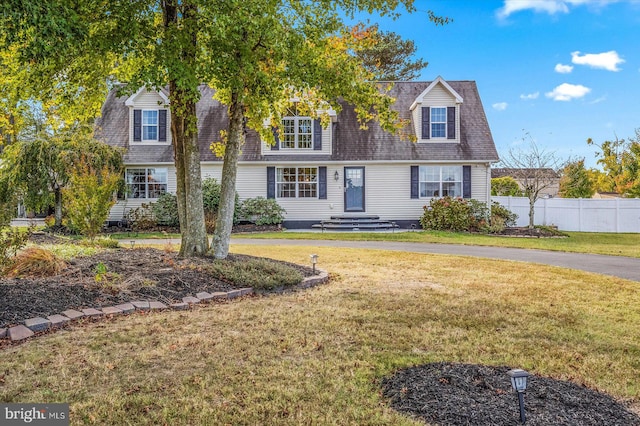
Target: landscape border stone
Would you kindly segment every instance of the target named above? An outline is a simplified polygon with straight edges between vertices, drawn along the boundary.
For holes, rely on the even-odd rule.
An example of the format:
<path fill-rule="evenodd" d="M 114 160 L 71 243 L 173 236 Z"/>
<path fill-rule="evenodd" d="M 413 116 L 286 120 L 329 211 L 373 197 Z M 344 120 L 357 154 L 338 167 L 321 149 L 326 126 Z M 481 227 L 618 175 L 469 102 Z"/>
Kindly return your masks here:
<path fill-rule="evenodd" d="M 137 300 L 113 306 L 103 307 L 99 310 L 95 308 L 84 308 L 79 311 L 74 309 L 68 309 L 58 314 L 51 315 L 46 318 L 38 317 L 30 318 L 15 326 L 6 328 L 0 328 L 0 340 L 9 340 L 13 342 L 22 341 L 40 334 L 45 331 L 58 329 L 73 321 L 85 318 L 93 319 L 108 316 L 123 314 L 129 314 L 137 310 L 141 311 L 152 310 L 156 311 L 169 309 L 176 310 L 188 310 L 191 305 L 216 300 L 227 300 L 255 294 L 254 288 L 247 287 L 226 292 L 201 292 L 196 295 L 201 297 L 186 296 L 181 301 L 172 303 L 168 306 L 160 301 L 150 300 Z M 318 275 L 304 278 L 302 282 L 294 289 L 302 289 L 309 288 L 328 281 L 329 275 L 326 271 L 317 269 Z"/>

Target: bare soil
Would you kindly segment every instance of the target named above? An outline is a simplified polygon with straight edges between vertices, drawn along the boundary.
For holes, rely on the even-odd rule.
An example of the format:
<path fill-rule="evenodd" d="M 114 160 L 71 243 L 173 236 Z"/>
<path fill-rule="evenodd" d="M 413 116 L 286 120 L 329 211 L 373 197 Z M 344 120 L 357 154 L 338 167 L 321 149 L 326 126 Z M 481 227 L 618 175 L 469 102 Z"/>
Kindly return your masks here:
<path fill-rule="evenodd" d="M 494 367 L 440 362 L 418 366 L 401 370 L 382 381 L 383 393 L 394 409 L 422 420 L 429 424 L 450 426 L 467 425 L 499 426 L 520 424 L 520 415 L 517 394 L 513 391 L 507 372 L 510 367 Z M 603 426 L 607 425 L 630 426 L 640 425 L 640 418 L 625 405 L 607 395 L 574 383 L 532 375 L 529 379 L 524 398 L 527 425 L 588 426 Z"/>
<path fill-rule="evenodd" d="M 95 255 L 76 258 L 70 261 L 68 267 L 60 275 L 34 278 L 12 278 L 0 277 L 0 328 L 10 327 L 32 317 L 44 317 L 70 309 L 97 308 L 137 300 L 156 300 L 166 304 L 181 301 L 184 296 L 194 296 L 199 292 L 223 292 L 247 286 L 229 282 L 222 277 L 215 277 L 205 268 L 212 258 L 178 259 L 176 253 L 150 248 L 140 248 L 130 249 L 121 248 L 105 250 Z M 39 244 L 60 242 L 57 236 L 41 233 L 32 235 L 31 240 Z M 301 271 L 304 277 L 312 275 L 311 269 L 300 265 L 288 264 Z M 228 260 L 241 261 L 250 257 L 242 255 L 229 255 Z"/>

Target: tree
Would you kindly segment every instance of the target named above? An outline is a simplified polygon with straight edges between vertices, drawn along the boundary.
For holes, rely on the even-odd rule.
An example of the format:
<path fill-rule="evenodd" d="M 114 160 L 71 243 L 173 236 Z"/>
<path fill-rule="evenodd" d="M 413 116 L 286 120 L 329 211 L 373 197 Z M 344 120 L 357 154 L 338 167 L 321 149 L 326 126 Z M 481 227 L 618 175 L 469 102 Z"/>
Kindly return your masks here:
<path fill-rule="evenodd" d="M 513 177 L 509 176 L 500 177 L 491 179 L 491 196 L 518 196 L 522 194 L 522 192 L 517 182 Z"/>
<path fill-rule="evenodd" d="M 559 196 L 566 198 L 591 198 L 594 192 L 594 185 L 590 178 L 588 170 L 584 167 L 584 158 L 567 163 L 561 172 L 561 176 L 559 184 Z"/>
<path fill-rule="evenodd" d="M 127 83 L 125 90 L 132 92 L 143 86 L 158 89 L 168 86 L 170 94 L 171 129 L 177 178 L 177 196 L 182 238 L 180 256 L 203 255 L 208 249 L 203 212 L 199 152 L 195 106 L 200 96 L 199 83 L 208 83 L 217 90 L 216 96 L 229 106 L 229 130 L 221 139 L 224 155 L 221 202 L 214 240 L 215 257 L 225 257 L 228 249 L 233 212 L 237 158 L 246 126 L 257 130 L 266 140 L 274 140 L 269 127 L 264 126 L 265 117 L 277 125 L 287 100 L 298 94 L 304 95 L 304 107 L 315 116 L 318 110 L 337 105 L 339 95 L 355 104 L 362 122 L 377 118 L 386 129 L 398 129 L 390 124 L 396 116 L 389 108 L 392 100 L 365 83 L 373 78 L 350 53 L 356 50 L 356 42 L 342 22 L 341 10 L 352 16 L 357 12 L 391 14 L 400 5 L 413 12 L 412 0 L 339 0 L 327 2 L 304 2 L 280 0 L 258 0 L 250 2 L 235 0 L 169 0 L 140 2 L 120 1 L 103 2 L 95 0 L 83 2 L 81 7 L 69 0 L 10 0 L 3 3 L 0 41 L 9 46 L 21 45 L 21 62 L 30 66 L 31 83 L 42 92 L 64 91 L 73 106 L 78 99 L 85 103 L 85 111 L 95 111 L 96 100 L 102 100 L 108 88 L 108 77 Z M 442 23 L 445 19 L 428 12 L 431 22 Z"/>
<path fill-rule="evenodd" d="M 540 197 L 543 190 L 548 188 L 557 183 L 558 177 L 558 171 L 561 167 L 560 162 L 553 152 L 549 152 L 539 148 L 532 137 L 527 133 L 523 141 L 528 137 L 528 149 L 510 149 L 506 157 L 501 160 L 503 167 L 508 168 L 511 176 L 520 183 L 524 196 L 529 199 L 529 227 L 533 229 L 535 211 L 534 207 L 535 203 Z"/>
<path fill-rule="evenodd" d="M 640 128 L 635 130 L 635 137 L 631 137 L 626 140 L 617 138 L 611 141 L 606 141 L 599 145 L 590 138 L 587 140 L 587 144 L 596 146 L 601 149 L 595 156 L 599 157 L 597 163 L 601 165 L 613 188 L 617 193 L 627 197 L 640 197 Z"/>
<path fill-rule="evenodd" d="M 380 31 L 377 24 L 370 27 L 362 29 L 361 34 L 368 39 L 368 43 L 363 47 L 355 51 L 355 55 L 360 59 L 367 70 L 372 73 L 374 81 L 406 81 L 415 79 L 421 70 L 427 67 L 428 63 L 422 59 L 412 59 L 416 52 L 417 48 L 412 40 L 403 40 L 400 35 L 393 32 L 388 32 Z"/>
<path fill-rule="evenodd" d="M 55 207 L 55 224 L 60 227 L 62 222 L 63 189 L 68 186 L 72 171 L 86 164 L 97 169 L 106 167 L 118 174 L 122 173 L 122 153 L 116 149 L 92 139 L 89 128 L 80 128 L 52 134 L 41 132 L 35 139 L 15 142 L 5 148 L 0 159 L 3 165 L 0 171 L 0 180 L 7 182 L 8 187 L 13 188 L 14 193 L 19 193 L 25 206 L 29 209 L 39 211 L 46 209 L 52 205 Z"/>

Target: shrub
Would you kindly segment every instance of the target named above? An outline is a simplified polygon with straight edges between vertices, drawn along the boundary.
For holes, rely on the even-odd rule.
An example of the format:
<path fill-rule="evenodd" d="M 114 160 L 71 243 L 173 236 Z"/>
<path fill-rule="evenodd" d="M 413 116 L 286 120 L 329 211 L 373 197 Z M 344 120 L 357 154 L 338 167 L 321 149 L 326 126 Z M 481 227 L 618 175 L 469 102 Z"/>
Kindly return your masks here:
<path fill-rule="evenodd" d="M 258 225 L 274 225 L 282 223 L 284 217 L 285 209 L 278 204 L 275 199 L 267 199 L 263 197 L 257 197 L 255 198 L 247 199 L 242 202 L 239 209 L 239 214 L 242 219 L 250 221 Z"/>
<path fill-rule="evenodd" d="M 505 227 L 510 227 L 515 226 L 518 215 L 512 212 L 508 209 L 499 203 L 494 201 L 491 205 L 491 223 L 496 219 L 501 219 Z"/>
<path fill-rule="evenodd" d="M 285 264 L 268 259 L 262 258 L 253 258 L 245 256 L 230 257 L 226 259 L 222 260 L 214 260 L 207 268 L 220 280 L 231 283 L 237 286 L 247 287 L 251 287 L 255 289 L 270 290 L 275 288 L 292 286 L 298 284 L 303 280 L 303 276 L 301 272 L 294 268 Z"/>
<path fill-rule="evenodd" d="M 143 203 L 140 207 L 134 208 L 129 210 L 126 215 L 126 219 L 133 231 L 142 231 L 151 229 L 157 226 L 157 224 L 152 208 L 150 204 Z"/>
<path fill-rule="evenodd" d="M 6 268 L 12 261 L 20 249 L 22 249 L 27 243 L 35 227 L 28 227 L 26 233 L 23 229 L 17 228 L 12 228 L 8 227 L 4 228 L 0 227 L 0 271 Z"/>
<path fill-rule="evenodd" d="M 44 222 L 46 227 L 50 229 L 54 227 L 55 225 L 55 216 L 53 215 L 49 215 L 45 217 Z"/>
<path fill-rule="evenodd" d="M 21 252 L 15 257 L 6 271 L 6 275 L 10 277 L 39 277 L 56 275 L 66 268 L 66 262 L 50 251 L 39 247 L 30 247 Z"/>
<path fill-rule="evenodd" d="M 70 177 L 70 187 L 63 189 L 67 215 L 72 228 L 76 228 L 84 235 L 92 239 L 100 232 L 108 217 L 110 209 L 115 203 L 113 196 L 121 180 L 120 174 L 113 172 L 106 168 L 96 171 L 87 166 L 75 171 Z"/>
<path fill-rule="evenodd" d="M 177 198 L 174 194 L 166 193 L 161 195 L 156 202 L 151 204 L 153 214 L 158 225 L 175 227 L 179 226 L 179 222 Z"/>
<path fill-rule="evenodd" d="M 423 229 L 451 231 L 457 232 L 471 229 L 472 220 L 472 209 L 468 202 L 460 198 L 453 198 L 448 196 L 441 198 L 433 198 L 430 202 L 429 206 L 424 206 L 424 212 L 420 219 L 420 223 Z"/>
<path fill-rule="evenodd" d="M 221 186 L 215 178 L 205 178 L 202 183 L 203 202 L 205 214 L 205 220 L 207 224 L 207 232 L 212 232 L 215 227 L 215 221 L 217 217 L 219 207 L 221 192 Z M 236 192 L 235 201 L 235 205 L 233 223 L 236 224 L 238 220 L 239 206 L 239 200 L 238 195 Z"/>

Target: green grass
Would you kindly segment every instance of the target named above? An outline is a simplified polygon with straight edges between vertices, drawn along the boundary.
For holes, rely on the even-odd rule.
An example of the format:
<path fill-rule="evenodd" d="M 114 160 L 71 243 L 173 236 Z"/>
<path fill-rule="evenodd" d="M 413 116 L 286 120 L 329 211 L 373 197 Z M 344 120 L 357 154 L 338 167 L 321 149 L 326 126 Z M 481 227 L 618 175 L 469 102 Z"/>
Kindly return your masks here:
<path fill-rule="evenodd" d="M 389 241 L 427 243 L 438 243 L 472 245 L 508 247 L 573 252 L 635 257 L 640 257 L 640 234 L 587 233 L 567 232 L 569 238 L 525 238 L 507 237 L 478 234 L 458 233 L 430 231 L 396 233 L 336 232 L 315 233 L 307 232 L 287 232 L 244 234 L 234 234 L 232 238 L 273 239 L 317 240 L 374 241 Z"/>
<path fill-rule="evenodd" d="M 320 254 L 321 266 L 332 273 L 332 282 L 312 289 L 279 296 L 255 297 L 183 311 L 133 315 L 77 325 L 0 351 L 0 400 L 4 402 L 70 402 L 71 424 L 137 424 L 212 425 L 225 424 L 295 425 L 304 424 L 367 425 L 417 425 L 422 424 L 391 410 L 380 395 L 379 380 L 396 369 L 431 362 L 446 361 L 520 367 L 534 374 L 580 383 L 637 404 L 640 400 L 640 342 L 640 285 L 636 282 L 554 267 L 495 260 L 386 251 L 276 246 L 233 245 L 234 252 L 307 264 L 310 251 Z"/>

